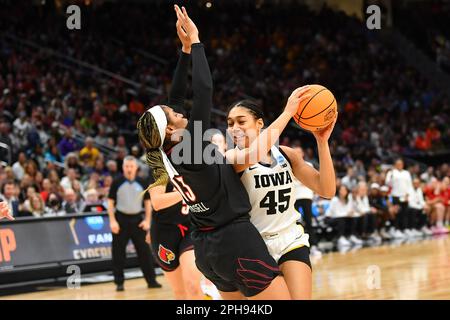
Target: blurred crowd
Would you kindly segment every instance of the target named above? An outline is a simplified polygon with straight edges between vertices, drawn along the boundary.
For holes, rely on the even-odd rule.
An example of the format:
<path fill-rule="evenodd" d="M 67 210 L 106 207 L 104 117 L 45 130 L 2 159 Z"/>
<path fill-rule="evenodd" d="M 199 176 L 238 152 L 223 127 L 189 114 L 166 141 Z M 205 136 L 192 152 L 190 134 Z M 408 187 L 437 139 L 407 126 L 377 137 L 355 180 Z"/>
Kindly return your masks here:
<path fill-rule="evenodd" d="M 123 159 L 130 154 L 139 159 L 140 175 L 144 177 L 149 173 L 135 132 L 136 120 L 148 106 L 165 102 L 179 48 L 174 26 L 175 18 L 170 6 L 160 3 L 136 4 L 108 3 L 98 7 L 83 7 L 82 30 L 68 32 L 64 16 L 55 9 L 30 7 L 28 1 L 17 1 L 0 12 L 0 134 L 0 158 L 4 163 L 0 170 L 1 192 L 3 198 L 10 203 L 16 216 L 47 216 L 78 212 L 104 211 L 107 194 L 113 178 L 120 173 Z M 333 90 L 339 105 L 339 117 L 330 147 L 339 176 L 345 175 L 350 166 L 353 171 L 339 181 L 357 181 L 348 186 L 348 194 L 359 193 L 359 183 L 365 182 L 369 193 L 386 185 L 383 153 L 390 152 L 411 156 L 450 148 L 450 101 L 446 96 L 428 84 L 413 67 L 406 65 L 393 49 L 385 45 L 373 31 L 367 30 L 359 20 L 324 7 L 319 13 L 302 6 L 240 4 L 230 5 L 214 3 L 211 9 L 192 7 L 191 12 L 199 27 L 213 74 L 215 108 L 224 111 L 233 101 L 251 96 L 262 103 L 268 122 L 279 113 L 291 91 L 297 86 L 307 83 L 320 83 Z M 445 186 L 449 172 L 446 166 L 421 172 L 416 166 L 411 168 L 413 178 L 419 177 L 425 190 L 426 200 Z M 136 86 L 94 72 L 89 68 L 80 68 L 43 50 L 18 43 L 11 35 L 130 79 Z M 296 128 L 286 130 L 282 143 L 293 146 L 301 144 L 305 150 L 305 159 L 317 164 L 313 138 L 309 134 Z M 426 226 L 435 226 L 436 206 L 428 205 L 423 209 L 431 214 Z M 222 116 L 214 116 L 213 126 L 223 130 L 227 123 Z"/>
<path fill-rule="evenodd" d="M 356 166 L 349 166 L 346 175 L 337 179 L 337 194 L 332 200 L 316 199 L 314 203 L 316 218 L 316 228 L 321 240 L 334 240 L 340 246 L 362 244 L 366 242 L 380 243 L 384 240 L 421 237 L 439 234 L 445 234 L 450 232 L 450 167 L 445 164 L 436 169 L 431 167 L 423 171 L 416 165 L 412 165 L 405 169 L 403 159 L 399 159 L 392 165 L 387 165 L 375 170 L 362 171 Z"/>
<path fill-rule="evenodd" d="M 406 35 L 420 48 L 432 58 L 442 70 L 450 74 L 450 31 L 448 27 L 448 22 L 450 19 L 450 4 L 447 0 L 425 1 L 415 1 L 399 3 L 394 3 L 395 8 L 395 14 L 394 19 L 397 26 Z M 416 21 L 412 25 L 411 21 Z"/>

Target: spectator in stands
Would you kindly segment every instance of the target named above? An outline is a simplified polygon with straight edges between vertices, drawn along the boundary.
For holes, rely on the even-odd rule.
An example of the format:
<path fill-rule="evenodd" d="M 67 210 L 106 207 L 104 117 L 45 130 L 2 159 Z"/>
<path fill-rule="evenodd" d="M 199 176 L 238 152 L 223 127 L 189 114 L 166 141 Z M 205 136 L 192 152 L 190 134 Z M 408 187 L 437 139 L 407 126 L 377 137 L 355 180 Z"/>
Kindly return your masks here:
<path fill-rule="evenodd" d="M 338 194 L 331 200 L 330 205 L 326 213 L 326 217 L 330 218 L 328 223 L 336 229 L 337 242 L 338 246 L 347 246 L 353 243 L 349 239 L 351 235 L 353 236 L 356 232 L 356 225 L 354 224 L 355 220 L 350 218 L 353 212 L 353 204 L 349 197 L 349 190 L 346 185 L 342 184 L 338 190 Z"/>
<path fill-rule="evenodd" d="M 428 217 L 426 213 L 427 209 L 426 204 L 423 193 L 422 188 L 421 182 L 419 178 L 415 178 L 413 181 L 413 190 L 408 198 L 409 209 L 410 223 L 409 228 L 415 230 L 419 230 L 424 235 L 431 235 L 432 233 L 428 226 Z"/>
<path fill-rule="evenodd" d="M 70 168 L 66 170 L 66 176 L 62 177 L 60 185 L 66 190 L 67 189 L 73 189 L 73 185 L 75 181 L 79 181 L 77 178 L 77 174 L 75 170 L 75 169 Z M 81 187 L 81 192 L 83 192 L 84 187 Z"/>
<path fill-rule="evenodd" d="M 60 190 L 61 187 L 62 189 L 60 178 L 58 173 L 56 169 L 52 169 L 54 170 L 50 170 L 47 176 L 54 187 L 59 188 L 56 190 Z"/>
<path fill-rule="evenodd" d="M 18 118 L 13 122 L 13 132 L 14 134 L 17 138 L 19 143 L 18 148 L 23 149 L 27 148 L 28 142 L 27 137 L 29 132 L 31 128 L 31 124 L 28 120 L 27 115 L 25 111 L 21 111 Z"/>
<path fill-rule="evenodd" d="M 65 160 L 65 169 L 66 169 L 70 168 L 75 170 L 77 175 L 77 177 L 81 177 L 83 173 L 83 169 L 78 160 L 78 155 L 75 153 L 70 153 L 66 155 Z"/>
<path fill-rule="evenodd" d="M 12 168 L 8 166 L 4 169 L 4 171 L 6 180 L 17 181 L 19 180 L 15 177 L 15 176 Z"/>
<path fill-rule="evenodd" d="M 442 196 L 444 206 L 445 206 L 444 225 L 447 229 L 450 229 L 450 176 L 445 176 L 447 177 L 444 177 L 441 183 L 441 198 Z"/>
<path fill-rule="evenodd" d="M 347 169 L 347 174 L 341 179 L 341 183 L 345 185 L 349 190 L 353 190 L 357 185 L 358 181 L 354 170 L 352 166 L 349 166 Z"/>
<path fill-rule="evenodd" d="M 74 138 L 73 137 L 72 130 L 69 128 L 67 128 L 64 134 L 64 136 L 58 144 L 58 148 L 62 157 L 64 157 L 68 154 L 74 152 L 78 150 L 78 144 Z"/>
<path fill-rule="evenodd" d="M 426 151 L 430 150 L 431 148 L 431 142 L 427 137 L 425 133 L 426 132 L 420 131 L 422 132 L 419 132 L 415 140 L 415 148 L 419 150 Z"/>
<path fill-rule="evenodd" d="M 10 130 L 10 126 L 8 122 L 4 121 L 0 122 L 0 143 L 3 143 L 7 145 L 10 149 L 13 154 L 14 154 L 16 149 L 18 148 L 18 144 L 14 144 L 15 137 L 11 135 Z M 1 148 L 0 147 L 0 159 L 7 159 L 8 153 L 7 149 Z"/>
<path fill-rule="evenodd" d="M 101 213 L 106 211 L 106 209 L 102 202 L 99 198 L 99 195 L 96 189 L 92 188 L 93 189 L 88 189 L 85 193 L 84 197 L 85 199 L 85 203 L 82 209 L 80 210 L 84 213 Z"/>
<path fill-rule="evenodd" d="M 105 125 L 101 124 L 99 124 L 98 127 L 98 132 L 95 138 L 95 142 L 100 145 L 106 146 L 108 143 L 108 137 L 106 132 Z"/>
<path fill-rule="evenodd" d="M 395 161 L 394 168 L 387 173 L 386 178 L 386 184 L 392 188 L 391 193 L 393 204 L 399 206 L 399 211 L 396 217 L 395 224 L 395 228 L 398 229 L 397 236 L 400 236 L 406 228 L 407 221 L 408 217 L 407 215 L 408 211 L 408 200 L 409 194 L 413 189 L 411 174 L 406 170 L 404 170 L 404 161 L 400 158 Z"/>
<path fill-rule="evenodd" d="M 442 194 L 441 184 L 436 178 L 432 178 L 429 184 L 425 189 L 426 199 L 426 204 L 430 211 L 430 218 L 431 230 L 434 234 L 438 234 L 447 233 L 448 230 L 444 227 L 445 211 L 445 207 L 444 200 Z"/>
<path fill-rule="evenodd" d="M 13 164 L 12 169 L 14 173 L 16 179 L 20 181 L 23 177 L 25 173 L 25 165 L 27 161 L 27 158 L 25 152 L 20 152 L 18 157 L 18 161 Z"/>
<path fill-rule="evenodd" d="M 420 179 L 426 183 L 427 185 L 434 176 L 434 168 L 431 166 L 429 166 L 425 172 L 420 175 Z"/>
<path fill-rule="evenodd" d="M 26 189 L 26 195 L 25 193 L 24 198 L 25 199 L 21 199 L 20 195 L 19 198 L 21 205 L 19 206 L 19 210 L 22 211 L 30 212 L 31 214 L 31 208 L 30 203 L 31 205 L 31 199 L 33 195 L 37 193 L 37 189 L 36 186 L 32 185 Z M 22 194 L 25 190 L 20 190 L 23 192 L 21 192 Z"/>
<path fill-rule="evenodd" d="M 30 199 L 30 211 L 32 215 L 33 216 L 39 218 L 39 217 L 43 217 L 46 212 L 45 209 L 45 204 L 40 194 L 36 193 L 37 194 L 33 194 Z"/>
<path fill-rule="evenodd" d="M 84 183 L 84 190 L 88 190 L 93 189 L 97 190 L 99 188 L 100 184 L 100 177 L 98 173 L 94 171 L 89 175 L 89 179 Z"/>
<path fill-rule="evenodd" d="M 389 216 L 387 199 L 384 197 L 382 197 L 380 187 L 378 183 L 372 183 L 370 187 L 369 204 L 371 207 L 377 209 L 375 214 L 377 218 L 377 222 L 380 236 L 383 240 L 388 240 L 392 238 L 386 230 L 385 225 L 381 222 L 384 222 L 389 219 L 387 217 Z"/>
<path fill-rule="evenodd" d="M 45 152 L 44 156 L 45 160 L 51 162 L 56 163 L 54 162 L 61 163 L 63 162 L 63 159 L 60 154 L 57 146 L 55 145 L 54 145 Z"/>
<path fill-rule="evenodd" d="M 54 193 L 50 193 L 48 199 L 46 203 L 45 213 L 44 216 L 61 216 L 66 214 L 62 208 L 62 205 L 61 200 L 58 194 Z"/>
<path fill-rule="evenodd" d="M 27 175 L 34 181 L 38 173 L 38 169 L 37 164 L 31 159 L 27 161 L 24 168 L 25 170 L 24 176 Z"/>
<path fill-rule="evenodd" d="M 113 177 L 109 175 L 106 175 L 103 180 L 103 184 L 101 188 L 100 187 L 98 191 L 99 193 L 99 198 L 103 200 L 104 201 L 106 201 L 106 199 L 109 193 L 109 191 L 113 181 Z"/>
<path fill-rule="evenodd" d="M 113 178 L 117 177 L 120 173 L 118 171 L 118 166 L 116 161 L 114 160 L 108 160 L 106 166 L 107 166 L 108 174 L 112 176 Z"/>
<path fill-rule="evenodd" d="M 381 242 L 381 238 L 377 231 L 377 210 L 375 207 L 371 206 L 369 201 L 367 183 L 363 181 L 358 183 L 357 194 L 355 200 L 355 211 L 359 212 L 361 219 L 361 235 L 363 239 L 373 241 L 377 243 Z"/>
<path fill-rule="evenodd" d="M 131 155 L 135 157 L 137 161 L 139 169 L 138 170 L 138 176 L 142 178 L 146 178 L 149 176 L 150 172 L 150 168 L 146 163 L 146 158 L 145 160 L 146 154 L 142 155 L 141 151 L 138 145 L 134 145 L 131 149 Z"/>
<path fill-rule="evenodd" d="M 349 223 L 351 227 L 349 237 L 350 242 L 356 245 L 362 245 L 363 243 L 362 237 L 365 228 L 364 224 L 365 220 L 364 215 L 366 214 L 364 211 L 360 212 L 357 205 L 357 200 L 359 189 L 359 181 L 353 188 L 350 192 L 349 196 L 349 201 L 352 205 L 352 209 L 347 219 L 351 221 Z"/>
<path fill-rule="evenodd" d="M 66 188 L 64 194 L 64 200 L 62 204 L 62 208 L 66 214 L 75 214 L 82 213 L 82 209 L 84 205 L 83 201 L 79 200 L 77 195 L 73 189 L 71 188 Z"/>
<path fill-rule="evenodd" d="M 105 176 L 108 174 L 108 170 L 105 167 L 105 163 L 103 158 L 98 158 L 100 159 L 97 159 L 94 169 L 94 172 L 98 174 L 101 177 Z"/>
<path fill-rule="evenodd" d="M 127 146 L 126 141 L 124 136 L 119 136 L 117 139 L 117 141 L 115 149 L 116 152 L 123 151 L 125 154 L 125 156 L 129 154 L 129 150 Z"/>
<path fill-rule="evenodd" d="M 100 154 L 99 150 L 95 147 L 94 146 L 94 140 L 92 137 L 88 137 L 85 141 L 85 147 L 83 147 L 80 151 L 79 155 L 81 163 L 86 167 L 90 169 L 94 168 L 96 160 L 99 158 Z"/>
<path fill-rule="evenodd" d="M 2 192 L 0 196 L 2 200 L 6 202 L 9 206 L 12 217 L 18 217 L 19 215 L 19 201 L 16 194 L 16 184 L 13 180 L 8 180 L 3 184 L 2 188 Z"/>
<path fill-rule="evenodd" d="M 53 189 L 51 181 L 47 178 L 43 180 L 42 185 L 42 189 L 40 193 L 41 197 L 42 198 L 44 202 L 46 202 L 50 193 L 55 191 Z"/>

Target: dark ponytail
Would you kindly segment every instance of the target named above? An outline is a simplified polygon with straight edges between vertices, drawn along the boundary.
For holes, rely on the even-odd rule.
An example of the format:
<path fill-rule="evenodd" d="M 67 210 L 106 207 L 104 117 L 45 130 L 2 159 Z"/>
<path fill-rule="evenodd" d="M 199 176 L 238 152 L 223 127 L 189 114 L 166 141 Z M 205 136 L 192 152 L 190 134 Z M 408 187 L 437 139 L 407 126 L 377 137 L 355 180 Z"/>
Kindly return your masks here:
<path fill-rule="evenodd" d="M 142 145 L 146 150 L 146 160 L 152 171 L 152 174 L 155 182 L 148 187 L 146 191 L 151 188 L 157 186 L 166 186 L 169 181 L 169 176 L 165 168 L 161 151 L 159 147 L 161 144 L 161 139 L 157 125 L 153 115 L 149 112 L 145 112 L 140 118 L 137 123 L 138 135 Z"/>

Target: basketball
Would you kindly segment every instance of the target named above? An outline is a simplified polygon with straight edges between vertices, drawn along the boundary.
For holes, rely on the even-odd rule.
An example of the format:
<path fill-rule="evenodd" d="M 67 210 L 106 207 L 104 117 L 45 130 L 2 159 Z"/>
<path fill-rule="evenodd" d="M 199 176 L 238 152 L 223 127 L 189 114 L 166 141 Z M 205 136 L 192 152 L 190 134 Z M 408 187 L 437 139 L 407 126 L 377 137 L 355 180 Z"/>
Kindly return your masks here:
<path fill-rule="evenodd" d="M 297 113 L 294 117 L 295 122 L 304 129 L 311 131 L 318 131 L 329 125 L 334 119 L 337 112 L 337 105 L 336 100 L 332 92 L 325 87 L 317 84 L 310 85 L 311 99 L 300 102 Z"/>

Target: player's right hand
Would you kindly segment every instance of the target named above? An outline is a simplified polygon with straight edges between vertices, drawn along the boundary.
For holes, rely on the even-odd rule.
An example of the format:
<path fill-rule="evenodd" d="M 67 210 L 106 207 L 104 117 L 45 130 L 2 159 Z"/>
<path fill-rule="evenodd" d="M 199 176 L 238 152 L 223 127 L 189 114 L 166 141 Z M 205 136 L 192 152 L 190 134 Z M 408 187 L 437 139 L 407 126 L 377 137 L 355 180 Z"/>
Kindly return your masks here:
<path fill-rule="evenodd" d="M 192 43 L 190 38 L 186 32 L 182 27 L 182 24 L 180 20 L 177 20 L 176 24 L 177 34 L 179 38 L 182 43 L 182 51 L 188 54 L 192 53 L 191 52 L 191 47 Z"/>
<path fill-rule="evenodd" d="M 118 234 L 120 230 L 120 228 L 118 222 L 114 220 L 115 221 L 110 221 L 110 225 L 111 231 L 113 234 Z"/>
<path fill-rule="evenodd" d="M 284 111 L 291 115 L 292 118 L 295 114 L 296 114 L 299 107 L 299 104 L 305 100 L 309 99 L 311 96 L 308 92 L 311 88 L 307 85 L 298 88 L 294 90 L 289 98 L 285 108 Z"/>
<path fill-rule="evenodd" d="M 178 20 L 180 21 L 182 27 L 190 39 L 192 43 L 196 43 L 200 42 L 199 37 L 199 33 L 197 28 L 193 21 L 189 17 L 185 8 L 180 9 L 178 5 L 174 5 Z"/>

